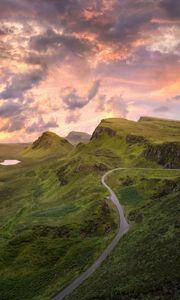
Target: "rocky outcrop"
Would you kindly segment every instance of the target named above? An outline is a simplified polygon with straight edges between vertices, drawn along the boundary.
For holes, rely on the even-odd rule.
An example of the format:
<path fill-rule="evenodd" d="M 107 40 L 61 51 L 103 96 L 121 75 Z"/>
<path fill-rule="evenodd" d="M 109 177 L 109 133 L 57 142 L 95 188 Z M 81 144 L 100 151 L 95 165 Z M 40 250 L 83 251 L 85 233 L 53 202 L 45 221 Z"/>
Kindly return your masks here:
<path fill-rule="evenodd" d="M 180 143 L 178 142 L 165 142 L 167 143 L 157 144 L 148 144 L 146 147 L 145 152 L 144 150 L 143 155 L 146 159 L 150 160 L 153 160 L 167 168 L 180 168 Z"/>
<path fill-rule="evenodd" d="M 106 127 L 98 126 L 95 130 L 91 138 L 91 140 L 96 139 L 101 136 L 106 134 L 107 135 L 111 137 L 115 137 L 116 135 L 116 131 L 109 127 Z"/>
<path fill-rule="evenodd" d="M 99 173 L 107 171 L 109 169 L 107 165 L 103 163 L 96 163 L 93 167 L 95 171 Z"/>
<path fill-rule="evenodd" d="M 147 139 L 143 137 L 144 136 L 129 134 L 131 135 L 127 135 L 126 138 L 126 143 L 131 144 L 142 144 L 147 143 Z"/>

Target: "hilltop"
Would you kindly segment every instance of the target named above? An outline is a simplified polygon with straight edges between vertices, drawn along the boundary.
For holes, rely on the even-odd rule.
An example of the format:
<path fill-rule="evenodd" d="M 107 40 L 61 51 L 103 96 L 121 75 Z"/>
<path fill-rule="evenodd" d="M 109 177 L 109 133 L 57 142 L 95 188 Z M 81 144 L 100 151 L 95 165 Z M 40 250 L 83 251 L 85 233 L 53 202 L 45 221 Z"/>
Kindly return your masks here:
<path fill-rule="evenodd" d="M 118 166 L 137 166 L 141 167 L 148 166 L 157 166 L 160 164 L 166 167 L 173 168 L 179 167 L 180 161 L 180 122 L 178 121 L 161 120 L 152 117 L 150 122 L 144 118 L 137 122 L 128 120 L 121 118 L 111 118 L 107 119 L 103 119 L 94 131 L 90 141 L 87 145 L 77 147 L 76 154 L 83 165 L 88 164 L 95 164 L 100 163 L 104 165 L 104 170 Z"/>
<path fill-rule="evenodd" d="M 103 119 L 95 130 L 92 136 L 92 139 L 104 133 L 111 135 L 115 134 L 122 137 L 129 135 L 135 135 L 142 136 L 150 141 L 159 143 L 165 141 L 180 141 L 180 121 L 174 121 L 166 119 L 162 119 L 149 117 L 141 117 L 138 122 L 133 121 L 122 118 L 113 118 Z"/>
<path fill-rule="evenodd" d="M 2 199 L 0 203 L 0 237 L 2 242 L 0 246 L 1 257 L 0 266 L 0 287 L 2 300 L 10 299 L 43 300 L 48 300 L 61 289 L 89 267 L 110 243 L 117 231 L 118 217 L 115 208 L 108 198 L 108 194 L 100 182 L 101 176 L 108 170 L 119 167 L 138 168 L 147 168 L 147 170 L 120 170 L 108 178 L 109 184 L 117 194 L 124 207 L 128 221 L 131 225 L 130 230 L 100 269 L 84 285 L 66 299 L 90 300 L 95 299 L 139 299 L 144 300 L 157 298 L 161 300 L 176 299 L 178 270 L 176 263 L 177 259 L 178 247 L 176 234 L 177 228 L 179 197 L 179 171 L 170 169 L 179 168 L 180 158 L 180 122 L 147 117 L 143 117 L 137 122 L 119 118 L 103 119 L 95 130 L 88 144 L 79 143 L 75 148 L 65 139 L 51 132 L 45 132 L 35 141 L 22 151 L 22 145 L 14 147 L 14 151 L 21 163 L 12 167 L 0 166 L 0 192 Z M 8 158 L 8 151 L 13 154 L 13 146 L 0 147 L 0 159 Z"/>
<path fill-rule="evenodd" d="M 84 143 L 84 144 L 88 143 L 91 137 L 91 135 L 87 134 L 89 133 L 75 131 L 71 131 L 65 138 L 67 140 L 71 143 L 71 144 L 76 145 L 80 143 Z"/>
<path fill-rule="evenodd" d="M 52 132 L 44 132 L 43 134 L 28 147 L 25 149 L 24 150 L 23 154 L 26 156 L 36 156 L 41 157 L 39 156 L 54 155 L 60 155 L 62 156 L 69 153 L 73 148 L 73 146 L 64 138 L 63 138 Z"/>

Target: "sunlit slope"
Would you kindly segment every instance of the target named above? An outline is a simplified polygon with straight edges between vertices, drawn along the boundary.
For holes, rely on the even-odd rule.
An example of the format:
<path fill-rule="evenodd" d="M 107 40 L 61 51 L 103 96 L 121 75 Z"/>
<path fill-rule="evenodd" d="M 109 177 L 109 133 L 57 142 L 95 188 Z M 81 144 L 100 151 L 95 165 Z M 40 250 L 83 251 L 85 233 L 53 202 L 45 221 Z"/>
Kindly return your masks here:
<path fill-rule="evenodd" d="M 126 212 L 126 216 L 130 225 L 130 230 L 123 238 L 109 257 L 99 269 L 81 286 L 71 295 L 66 300 L 92 300 L 96 299 L 101 300 L 117 300 L 121 299 L 126 300 L 156 300 L 167 300 L 171 299 L 175 300 L 179 300 L 180 295 L 179 282 L 180 278 L 179 265 L 179 249 L 180 245 L 179 238 L 179 213 L 180 183 L 180 171 L 172 170 L 120 170 L 111 174 L 107 180 L 108 185 L 112 187 L 118 197 Z"/>
<path fill-rule="evenodd" d="M 77 156 L 81 161 L 85 160 L 90 164 L 92 160 L 99 161 L 105 164 L 104 168 L 109 168 L 117 166 L 156 166 L 159 164 L 167 167 L 174 168 L 179 167 L 180 159 L 179 160 L 180 150 L 180 122 L 178 121 L 164 120 L 152 118 L 148 122 L 146 118 L 142 118 L 139 122 L 130 121 L 125 119 L 117 118 L 103 119 L 95 130 L 89 143 L 85 146 L 81 145 L 76 149 Z"/>
<path fill-rule="evenodd" d="M 44 156 L 27 156 L 20 164 L 10 167 L 0 166 L 0 251 L 1 255 L 0 264 L 0 296 L 2 300 L 12 299 L 17 300 L 21 299 L 32 300 L 48 300 L 65 285 L 88 267 L 99 256 L 115 235 L 118 222 L 117 214 L 112 204 L 107 201 L 106 192 L 99 182 L 99 172 L 96 168 L 87 173 L 85 169 L 77 170 L 73 158 L 72 151 L 62 157 L 62 152 L 56 152 L 56 143 L 46 149 L 47 143 L 41 140 L 34 144 L 35 150 L 31 148 L 30 153 L 42 151 Z M 66 163 L 68 163 L 66 178 L 62 172 Z"/>
<path fill-rule="evenodd" d="M 49 155 L 62 156 L 63 156 L 69 153 L 73 148 L 73 146 L 65 139 L 52 132 L 44 132 L 33 144 L 26 148 L 23 152 L 24 156 L 31 157 L 41 157 Z"/>
<path fill-rule="evenodd" d="M 121 118 L 115 118 L 105 119 L 101 121 L 101 122 L 93 134 L 93 138 L 97 137 L 105 132 L 108 134 L 108 128 L 111 129 L 111 133 L 109 130 L 109 135 L 116 135 L 120 137 L 125 137 L 129 135 L 134 135 L 141 136 L 147 139 L 151 142 L 155 142 L 159 143 L 164 141 L 168 142 L 169 141 L 180 141 L 180 121 L 169 120 L 167 119 L 162 119 L 146 117 L 141 117 L 138 122 L 136 122 Z"/>

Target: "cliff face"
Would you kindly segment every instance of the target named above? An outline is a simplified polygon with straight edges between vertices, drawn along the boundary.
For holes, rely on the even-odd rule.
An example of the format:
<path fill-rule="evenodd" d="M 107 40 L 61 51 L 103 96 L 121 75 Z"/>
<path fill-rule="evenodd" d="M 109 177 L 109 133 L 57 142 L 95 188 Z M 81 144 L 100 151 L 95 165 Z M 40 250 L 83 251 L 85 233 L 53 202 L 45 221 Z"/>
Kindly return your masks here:
<path fill-rule="evenodd" d="M 98 126 L 95 130 L 91 138 L 91 140 L 95 139 L 105 134 L 111 137 L 117 136 L 116 135 L 116 131 L 109 127 L 104 127 Z"/>
<path fill-rule="evenodd" d="M 149 144 L 147 145 L 145 150 L 143 153 L 144 157 L 149 160 L 153 160 L 167 168 L 180 168 L 180 143 L 178 142 L 166 142 L 168 143 L 156 144 Z"/>
<path fill-rule="evenodd" d="M 129 134 L 131 135 L 127 135 L 126 138 L 126 143 L 131 144 L 143 144 L 147 142 L 147 139 L 144 137 L 139 135 L 135 135 Z"/>

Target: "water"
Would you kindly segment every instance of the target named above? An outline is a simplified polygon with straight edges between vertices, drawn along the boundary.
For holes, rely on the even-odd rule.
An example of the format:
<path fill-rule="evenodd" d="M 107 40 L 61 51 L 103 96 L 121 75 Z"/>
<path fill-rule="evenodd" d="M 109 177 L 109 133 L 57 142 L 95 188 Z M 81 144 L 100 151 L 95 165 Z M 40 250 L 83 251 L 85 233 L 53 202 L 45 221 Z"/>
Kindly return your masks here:
<path fill-rule="evenodd" d="M 11 165 L 15 165 L 21 162 L 18 160 L 4 160 L 4 161 L 0 163 L 0 165 L 8 166 Z"/>

